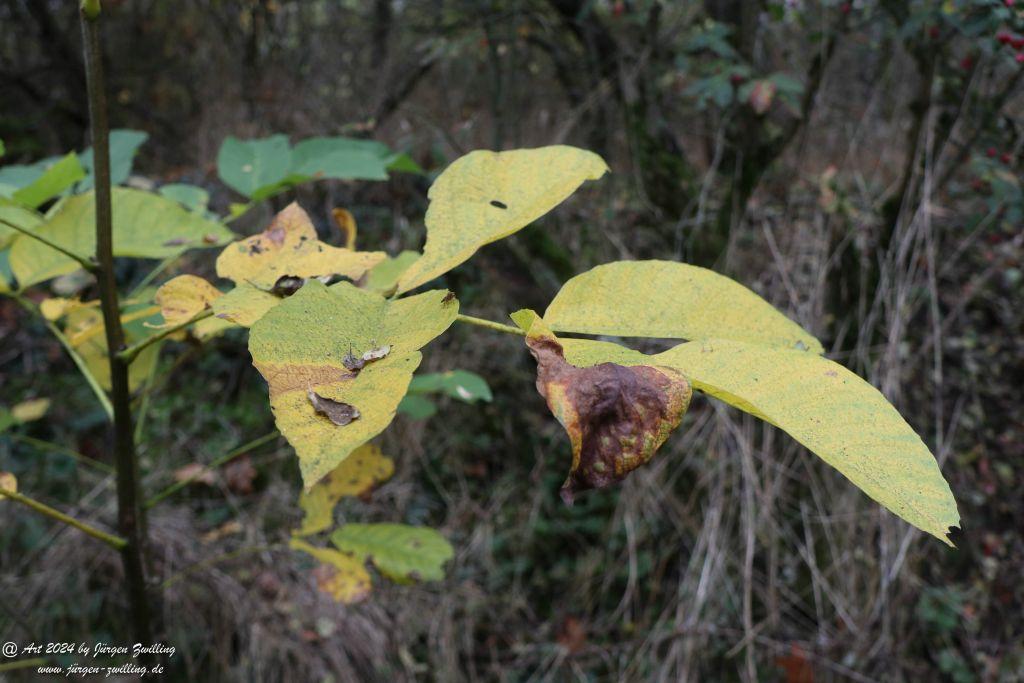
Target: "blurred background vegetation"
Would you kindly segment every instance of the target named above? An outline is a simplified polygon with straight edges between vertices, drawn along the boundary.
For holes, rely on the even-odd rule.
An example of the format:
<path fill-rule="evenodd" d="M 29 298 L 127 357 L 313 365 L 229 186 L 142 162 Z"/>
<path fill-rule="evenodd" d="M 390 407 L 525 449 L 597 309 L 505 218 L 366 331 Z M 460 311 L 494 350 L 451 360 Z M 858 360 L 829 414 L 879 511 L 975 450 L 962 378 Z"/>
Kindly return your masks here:
<path fill-rule="evenodd" d="M 152 508 L 148 523 L 164 582 L 162 596 L 174 680 L 407 680 L 1024 681 L 1024 424 L 1021 419 L 1024 344 L 1022 155 L 1024 144 L 1024 12 L 1010 0 L 741 1 L 563 0 L 106 0 L 104 37 L 112 124 L 147 133 L 128 183 L 147 188 L 182 182 L 205 187 L 218 214 L 242 199 L 218 180 L 215 159 L 225 137 L 344 135 L 377 139 L 411 156 L 426 173 L 396 173 L 383 182 L 324 181 L 272 198 L 232 224 L 243 235 L 263 230 L 274 210 L 297 198 L 330 242 L 340 243 L 330 209 L 347 207 L 358 220 L 360 246 L 391 252 L 420 248 L 430 178 L 468 150 L 574 144 L 604 155 L 614 172 L 523 232 L 485 249 L 441 282 L 458 294 L 464 313 L 498 319 L 523 306 L 542 310 L 564 280 L 603 261 L 660 257 L 713 267 L 754 289 L 824 341 L 828 354 L 881 388 L 935 452 L 959 502 L 964 524 L 954 551 L 910 528 L 783 435 L 734 410 L 696 399 L 680 431 L 651 463 L 611 490 L 588 493 L 566 508 L 556 495 L 570 463 L 569 443 L 533 388 L 533 363 L 519 339 L 458 327 L 426 349 L 424 370 L 468 369 L 487 378 L 495 400 L 473 406 L 445 399 L 429 420 L 401 416 L 379 442 L 396 461 L 396 476 L 370 495 L 341 505 L 342 519 L 436 525 L 457 548 L 444 583 L 377 586 L 367 602 L 343 608 L 324 597 L 286 539 L 300 519 L 298 462 L 284 440 L 269 440 Z M 104 414 L 44 326 L 8 299 L 0 299 L 0 383 L 4 404 L 48 396 L 51 417 L 0 436 L 0 468 L 16 472 L 22 488 L 103 524 L 113 522 L 115 497 L 111 476 L 33 443 L 43 439 L 108 464 Z M 167 487 L 181 467 L 213 460 L 273 429 L 264 382 L 251 366 L 244 333 L 230 333 L 203 346 L 194 341 L 165 345 L 140 408 L 140 454 L 147 493 Z M 118 642 L 126 623 L 117 554 L 45 519 L 8 506 L 0 511 L 0 631 L 3 640 Z M 63 0 L 0 0 L 0 134 L 8 163 L 25 163 L 89 145 L 77 5 Z M 213 252 L 199 252 L 168 270 L 213 276 Z M 128 261 L 119 276 L 131 283 L 153 265 Z"/>

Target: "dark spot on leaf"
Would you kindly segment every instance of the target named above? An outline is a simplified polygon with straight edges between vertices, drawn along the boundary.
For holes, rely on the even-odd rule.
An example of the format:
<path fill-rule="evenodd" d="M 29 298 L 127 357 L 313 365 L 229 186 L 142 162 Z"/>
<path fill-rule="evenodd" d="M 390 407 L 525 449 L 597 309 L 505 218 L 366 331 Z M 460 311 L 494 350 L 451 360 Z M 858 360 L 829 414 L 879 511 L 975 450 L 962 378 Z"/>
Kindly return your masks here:
<path fill-rule="evenodd" d="M 258 243 L 254 242 L 249 248 L 249 255 L 257 255 L 262 253 L 263 249 Z"/>
<path fill-rule="evenodd" d="M 601 488 L 622 479 L 630 472 L 649 461 L 682 419 L 691 398 L 691 386 L 680 373 L 672 369 L 649 366 L 628 367 L 606 362 L 589 368 L 576 368 L 565 361 L 561 345 L 552 337 L 534 337 L 526 341 L 538 363 L 537 388 L 569 435 L 573 451 L 572 468 L 560 492 L 566 503 L 571 505 L 575 492 L 593 488 Z"/>
<path fill-rule="evenodd" d="M 354 355 L 351 350 L 342 358 L 342 363 L 345 368 L 353 372 L 357 372 L 365 366 L 366 362 L 363 358 L 357 357 Z"/>
<path fill-rule="evenodd" d="M 167 247 L 180 246 L 187 244 L 188 240 L 185 238 L 174 238 L 163 243 L 163 246 Z"/>
<path fill-rule="evenodd" d="M 312 405 L 317 412 L 327 417 L 334 424 L 340 426 L 344 426 L 349 424 L 360 417 L 358 409 L 351 405 L 320 396 L 311 389 L 308 389 L 307 394 Z"/>
<path fill-rule="evenodd" d="M 289 275 L 281 275 L 275 282 L 269 292 L 281 298 L 285 298 L 290 296 L 297 292 L 306 282 L 305 278 Z"/>
<path fill-rule="evenodd" d="M 287 234 L 285 228 L 277 223 L 276 217 L 274 222 L 265 233 L 264 233 L 271 242 L 276 245 L 279 246 L 283 245 Z"/>
<path fill-rule="evenodd" d="M 211 233 L 207 233 L 209 234 L 204 235 L 202 239 L 203 243 L 208 244 L 216 244 L 219 240 L 218 235 Z"/>
<path fill-rule="evenodd" d="M 508 208 L 507 205 L 500 201 L 496 200 L 492 200 L 490 203 L 491 206 L 504 210 Z"/>

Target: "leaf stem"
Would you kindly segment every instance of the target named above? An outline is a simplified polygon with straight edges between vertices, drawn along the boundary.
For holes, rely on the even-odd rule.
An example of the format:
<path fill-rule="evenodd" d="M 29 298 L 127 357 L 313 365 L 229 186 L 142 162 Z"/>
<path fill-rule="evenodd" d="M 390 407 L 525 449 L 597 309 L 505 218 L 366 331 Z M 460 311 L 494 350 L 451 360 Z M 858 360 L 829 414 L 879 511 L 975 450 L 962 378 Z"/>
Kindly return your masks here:
<path fill-rule="evenodd" d="M 524 331 L 516 327 L 484 319 L 466 315 L 458 314 L 456 318 L 457 322 L 474 325 L 505 333 L 520 336 L 527 336 Z"/>
<path fill-rule="evenodd" d="M 162 329 L 157 333 L 121 350 L 116 356 L 125 364 L 129 364 L 135 359 L 139 353 L 149 346 L 176 332 L 213 315 L 213 309 L 207 309 L 197 314 L 190 319 L 172 326 Z"/>
<path fill-rule="evenodd" d="M 227 452 L 210 463 L 207 468 L 211 470 L 218 468 L 233 459 L 279 437 L 279 432 L 275 430 Z M 197 472 L 193 476 L 180 480 L 169 486 L 146 501 L 144 505 L 146 509 L 151 508 L 166 498 L 172 495 L 196 479 L 201 474 Z"/>
<path fill-rule="evenodd" d="M 79 263 L 84 269 L 90 272 L 94 272 L 98 269 L 95 261 L 89 257 L 78 254 L 64 247 L 41 235 L 20 226 L 0 217 L 0 223 L 65 255 Z"/>
<path fill-rule="evenodd" d="M 127 541 L 123 538 L 102 531 L 23 494 L 0 488 L 0 496 L 9 498 L 53 519 L 73 527 L 105 543 L 116 550 L 123 550 L 127 545 Z"/>

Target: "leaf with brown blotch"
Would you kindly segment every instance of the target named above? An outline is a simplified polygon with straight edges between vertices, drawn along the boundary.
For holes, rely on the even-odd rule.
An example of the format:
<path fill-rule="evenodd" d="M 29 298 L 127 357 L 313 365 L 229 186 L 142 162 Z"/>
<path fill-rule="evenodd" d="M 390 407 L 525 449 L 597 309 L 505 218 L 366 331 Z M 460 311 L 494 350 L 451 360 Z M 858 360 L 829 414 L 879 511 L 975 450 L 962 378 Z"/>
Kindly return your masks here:
<path fill-rule="evenodd" d="M 670 368 L 653 366 L 624 366 L 613 363 L 603 363 L 580 369 L 565 361 L 562 345 L 542 323 L 529 324 L 529 314 L 516 319 L 527 324 L 527 344 L 538 363 L 537 388 L 554 415 L 565 428 L 570 438 L 573 454 L 572 466 L 561 492 L 564 502 L 571 504 L 576 492 L 593 488 L 602 488 L 622 479 L 636 468 L 648 462 L 680 422 L 688 407 L 692 392 L 689 384 L 682 374 Z"/>
<path fill-rule="evenodd" d="M 358 409 L 349 404 L 323 397 L 317 394 L 312 389 L 308 389 L 308 395 L 309 399 L 316 411 L 325 416 L 334 424 L 340 426 L 345 426 L 358 419 L 360 415 Z"/>
<path fill-rule="evenodd" d="M 216 266 L 218 275 L 232 280 L 238 285 L 245 283 L 266 290 L 272 289 L 282 276 L 288 275 L 297 278 L 311 278 L 336 275 L 358 280 L 371 268 L 386 258 L 384 252 L 361 252 L 332 246 L 319 241 L 315 228 L 307 213 L 296 203 L 292 203 L 275 216 L 269 227 L 263 232 L 227 246 L 218 257 Z"/>

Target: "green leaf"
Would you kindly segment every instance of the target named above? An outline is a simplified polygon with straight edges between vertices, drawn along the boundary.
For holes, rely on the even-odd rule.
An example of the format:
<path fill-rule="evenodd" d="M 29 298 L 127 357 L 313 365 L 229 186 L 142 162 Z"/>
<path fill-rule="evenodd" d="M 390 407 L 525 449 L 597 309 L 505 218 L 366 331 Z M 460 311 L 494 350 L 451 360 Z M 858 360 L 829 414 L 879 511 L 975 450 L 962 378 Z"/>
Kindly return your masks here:
<path fill-rule="evenodd" d="M 207 208 L 209 201 L 209 193 L 203 188 L 194 185 L 173 183 L 161 186 L 158 190 L 160 194 L 181 204 L 189 210 L 197 213 L 204 214 Z"/>
<path fill-rule="evenodd" d="M 14 192 L 12 199 L 20 204 L 34 209 L 48 200 L 62 193 L 85 176 L 85 172 L 76 154 L 72 152 L 50 166 L 38 177 L 26 186 Z"/>
<path fill-rule="evenodd" d="M 13 164 L 0 167 L 0 187 L 5 188 L 5 196 L 10 196 L 14 192 L 31 184 L 44 174 L 46 170 L 63 158 L 59 156 L 52 156 L 31 164 Z M 6 188 L 12 188 L 9 194 L 6 193 Z"/>
<path fill-rule="evenodd" d="M 682 372 L 696 389 L 765 420 L 783 430 L 842 473 L 869 496 L 911 524 L 952 545 L 947 537 L 950 527 L 959 526 L 959 516 L 953 495 L 928 447 L 878 390 L 839 364 L 817 355 L 795 350 L 777 349 L 732 340 L 710 339 L 682 344 L 662 353 L 649 356 L 612 343 L 562 338 L 566 361 L 581 368 L 605 362 L 627 365 L 665 366 Z"/>
<path fill-rule="evenodd" d="M 398 162 L 389 148 L 382 143 L 370 140 L 351 139 L 342 137 L 319 137 L 302 140 L 293 149 L 290 172 L 294 174 L 317 178 L 325 178 L 348 180 L 387 180 L 389 164 Z"/>
<path fill-rule="evenodd" d="M 7 200 L 0 199 L 0 219 L 14 224 L 28 230 L 35 230 L 42 222 L 42 217 L 36 212 L 18 205 L 7 203 Z M 21 234 L 17 231 L 0 222 L 0 249 L 4 248 Z"/>
<path fill-rule="evenodd" d="M 123 129 L 110 130 L 109 144 L 111 183 L 115 185 L 120 185 L 126 182 L 131 172 L 135 155 L 138 149 L 149 138 L 148 134 L 142 131 Z M 93 157 L 93 148 L 87 148 L 82 154 L 82 163 L 88 174 L 76 189 L 77 193 L 91 190 L 94 186 Z"/>
<path fill-rule="evenodd" d="M 275 186 L 285 180 L 290 168 L 292 155 L 288 139 L 286 135 L 274 135 L 267 138 L 250 140 L 240 140 L 230 136 L 224 140 L 218 154 L 217 164 L 219 176 L 224 183 L 244 196 L 254 198 L 258 190 Z"/>
<path fill-rule="evenodd" d="M 218 246 L 233 239 L 234 235 L 224 226 L 191 213 L 175 202 L 152 193 L 126 188 L 114 188 L 112 192 L 113 210 L 113 249 L 116 257 L 165 258 L 179 254 L 189 249 Z M 92 192 L 74 196 L 63 203 L 56 213 L 37 228 L 36 232 L 77 254 L 88 255 L 95 253 L 95 202 Z M 11 268 L 21 287 L 26 287 L 75 270 L 80 266 L 76 261 L 33 239 L 23 236 L 14 240 L 10 256 Z"/>
<path fill-rule="evenodd" d="M 710 338 L 730 339 L 781 348 L 797 348 L 819 354 L 824 352 L 820 342 L 749 289 L 726 277 L 704 268 L 668 261 L 622 261 L 599 266 L 569 280 L 561 289 L 544 314 L 544 321 L 555 331 L 587 334 L 696 340 Z"/>
<path fill-rule="evenodd" d="M 422 420 L 430 418 L 437 413 L 437 407 L 431 400 L 422 395 L 408 394 L 403 397 L 398 406 L 397 411 L 406 415 L 415 420 Z"/>
<path fill-rule="evenodd" d="M 346 524 L 331 535 L 331 541 L 343 552 L 350 553 L 359 559 L 371 561 L 381 573 L 396 582 L 425 581 L 438 581 L 444 578 L 443 565 L 454 556 L 453 547 L 438 531 L 425 527 L 415 527 L 398 524 Z"/>
<path fill-rule="evenodd" d="M 401 275 L 422 255 L 418 252 L 406 250 L 394 257 L 388 257 L 383 261 L 375 266 L 368 272 L 365 287 L 370 290 L 382 292 L 389 292 L 394 290 Z"/>
<path fill-rule="evenodd" d="M 576 190 L 584 181 L 598 179 L 609 169 L 603 160 L 591 152 L 567 146 L 551 146 L 542 148 L 495 152 L 480 150 L 469 153 L 452 163 L 436 180 L 429 191 L 430 204 L 425 218 L 427 237 L 423 255 L 403 275 L 398 284 L 398 293 L 411 290 L 437 277 L 470 258 L 480 247 L 512 234 L 549 212 Z"/>
<path fill-rule="evenodd" d="M 458 312 L 458 302 L 445 291 L 433 291 L 409 298 L 390 300 L 343 282 L 328 288 L 314 279 L 266 313 L 251 328 L 249 347 L 254 364 L 269 384 L 270 399 L 278 428 L 296 450 L 305 484 L 308 489 L 349 456 L 352 451 L 384 430 L 390 423 L 421 358 L 419 349 L 451 326 Z M 323 412 L 324 404 L 354 407 L 359 415 L 342 427 Z M 382 358 L 365 362 L 361 369 L 350 370 L 345 361 L 350 352 L 356 359 L 388 347 Z"/>
<path fill-rule="evenodd" d="M 468 403 L 479 401 L 490 402 L 493 397 L 487 382 L 477 374 L 463 370 L 457 370 L 439 373 L 429 373 L 415 376 L 410 384 L 409 389 L 409 394 L 441 393 Z"/>

